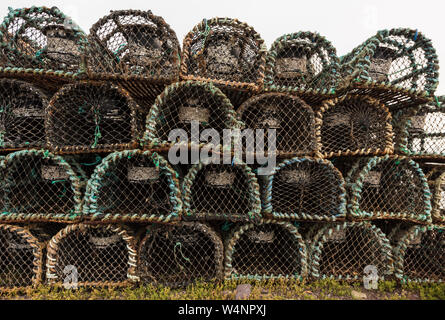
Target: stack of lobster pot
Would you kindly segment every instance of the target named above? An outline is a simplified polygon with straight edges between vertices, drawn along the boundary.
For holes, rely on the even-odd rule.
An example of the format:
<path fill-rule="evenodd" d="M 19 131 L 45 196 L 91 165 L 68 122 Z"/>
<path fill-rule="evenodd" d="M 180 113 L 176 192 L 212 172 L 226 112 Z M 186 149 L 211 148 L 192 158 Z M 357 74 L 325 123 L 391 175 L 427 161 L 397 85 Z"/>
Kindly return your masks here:
<path fill-rule="evenodd" d="M 436 96 L 438 60 L 430 41 L 419 32 L 406 29 L 383 30 L 341 58 L 330 42 L 316 32 L 298 32 L 281 36 L 267 49 L 261 37 L 250 25 L 232 18 L 204 19 L 185 36 L 182 48 L 171 26 L 150 11 L 117 10 L 98 20 L 87 34 L 56 7 L 35 7 L 10 10 L 0 27 L 0 264 L 0 291 L 11 291 L 47 284 L 63 288 L 147 285 L 185 286 L 198 281 L 287 279 L 383 280 L 395 277 L 401 281 L 444 281 L 445 178 L 445 121 L 441 106 L 445 99 Z"/>

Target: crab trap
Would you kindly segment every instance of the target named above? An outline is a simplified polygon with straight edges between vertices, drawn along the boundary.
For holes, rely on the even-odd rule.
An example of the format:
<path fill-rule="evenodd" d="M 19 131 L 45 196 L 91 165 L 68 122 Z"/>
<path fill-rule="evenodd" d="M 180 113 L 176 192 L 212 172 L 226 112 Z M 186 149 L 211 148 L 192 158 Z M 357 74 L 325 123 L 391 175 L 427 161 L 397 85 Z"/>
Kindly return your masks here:
<path fill-rule="evenodd" d="M 95 79 L 116 81 L 131 93 L 133 97 L 143 98 L 154 101 L 157 95 L 164 89 L 165 85 L 179 80 L 180 46 L 176 34 L 165 21 L 162 17 L 153 15 L 151 11 L 129 10 L 117 10 L 102 18 L 92 26 L 88 38 L 87 56 L 88 72 L 89 77 Z"/>
<path fill-rule="evenodd" d="M 212 82 L 223 90 L 237 107 L 253 94 L 262 88 L 264 77 L 266 57 L 267 50 L 264 41 L 256 31 L 248 25 L 235 19 L 225 18 L 214 18 L 209 20 L 205 19 L 188 33 L 184 39 L 180 71 L 182 79 Z"/>
<path fill-rule="evenodd" d="M 381 155 L 393 153 L 394 149 L 393 140 L 392 117 L 388 109 L 382 104 L 376 100 L 367 96 L 353 95 L 349 95 L 336 99 L 325 101 L 317 113 L 317 130 L 321 136 L 321 153 L 326 157 L 365 155 Z"/>
<path fill-rule="evenodd" d="M 230 279 L 241 279 L 245 278 L 259 280 L 265 279 L 286 278 L 303 279 L 307 277 L 308 265 L 306 247 L 304 242 L 296 227 L 289 223 L 285 222 L 277 222 L 269 220 L 265 220 L 258 224 L 246 224 L 235 228 L 226 240 L 225 253 L 225 278 Z"/>
<path fill-rule="evenodd" d="M 434 101 L 421 106 L 398 114 L 400 121 L 399 137 L 397 147 L 397 151 L 420 160 L 427 159 L 436 159 L 441 160 L 445 159 L 445 96 L 436 97 Z"/>
<path fill-rule="evenodd" d="M 237 112 L 237 120 L 241 122 L 244 129 L 250 129 L 252 134 L 250 138 L 246 136 L 246 141 L 243 145 L 246 153 L 255 153 L 258 142 L 258 132 L 253 130 L 260 129 L 264 130 L 264 144 L 266 151 L 272 148 L 277 155 L 282 156 L 315 155 L 320 151 L 320 142 L 315 130 L 316 117 L 313 109 L 298 97 L 283 93 L 265 93 L 251 98 L 241 105 Z M 275 145 L 269 145 L 269 134 L 268 129 L 274 130 L 276 137 Z"/>
<path fill-rule="evenodd" d="M 401 281 L 405 283 L 408 281 L 419 282 L 445 282 L 445 228 L 433 225 L 431 226 L 413 226 L 407 230 L 403 230 L 396 235 L 397 244 L 394 249 L 395 263 L 395 276 Z"/>
<path fill-rule="evenodd" d="M 319 102 L 323 99 L 327 99 L 335 93 L 335 88 L 339 79 L 340 73 L 339 59 L 337 56 L 336 50 L 326 38 L 316 33 L 308 32 L 296 32 L 298 33 L 287 34 L 280 37 L 273 43 L 268 53 L 266 62 L 265 89 L 273 91 L 289 91 L 297 94 L 303 97 L 307 102 L 314 103 Z"/>
<path fill-rule="evenodd" d="M 173 84 L 166 88 L 164 92 L 158 96 L 147 117 L 146 130 L 144 137 L 144 143 L 147 148 L 163 147 L 167 147 L 177 143 L 194 144 L 199 146 L 200 140 L 200 133 L 202 130 L 209 129 L 216 133 L 222 138 L 224 129 L 229 129 L 236 128 L 238 124 L 235 118 L 235 112 L 231 103 L 223 93 L 211 83 L 188 81 Z M 178 133 L 172 137 L 174 132 Z"/>
<path fill-rule="evenodd" d="M 311 273 L 313 278 L 320 279 L 328 278 L 348 281 L 367 280 L 374 281 L 383 280 L 393 274 L 393 263 L 392 248 L 389 241 L 380 229 L 368 222 L 346 222 L 338 224 L 329 224 L 322 228 L 314 237 L 312 241 L 311 258 Z"/>
<path fill-rule="evenodd" d="M 110 83 L 78 82 L 80 83 L 66 85 L 55 94 L 51 100 L 48 107 L 46 126 L 47 146 L 55 153 L 110 152 L 135 148 L 138 144 L 138 139 L 142 136 L 145 117 L 148 111 L 140 108 L 129 95 L 127 91 Z"/>
<path fill-rule="evenodd" d="M 412 160 L 403 157 L 393 156 L 387 156 L 383 157 L 365 158 L 357 160 L 355 164 L 348 174 L 346 181 L 349 199 L 348 200 L 348 212 L 353 220 L 391 219 L 410 221 L 418 223 L 427 224 L 431 223 L 431 193 L 425 176 L 419 165 Z"/>
<path fill-rule="evenodd" d="M 33 287 L 41 283 L 42 279 L 42 268 L 43 263 L 42 248 L 37 239 L 27 230 L 21 227 L 9 225 L 0 225 L 0 292 Z"/>
<path fill-rule="evenodd" d="M 183 191 L 184 218 L 194 220 L 216 220 L 247 221 L 256 220 L 261 217 L 261 203 L 259 187 L 257 179 L 251 168 L 242 162 L 231 165 L 206 164 L 202 163 L 192 166 L 184 179 L 182 187 Z"/>
<path fill-rule="evenodd" d="M 28 221 L 38 221 L 71 222 L 81 217 L 82 188 L 86 178 L 81 176 L 75 168 L 75 164 L 69 162 L 63 158 L 43 150 L 22 150 L 8 155 L 5 159 L 4 179 L 2 183 L 3 203 L 3 211 L 0 217 L 0 221 L 13 221 L 17 222 Z"/>
<path fill-rule="evenodd" d="M 59 87 L 63 83 L 80 75 L 82 71 L 81 53 L 85 48 L 87 41 L 87 36 L 73 21 L 56 7 L 34 7 L 10 10 L 0 26 L 0 38 L 2 49 L 0 53 L 0 74 L 10 77 L 16 77 L 25 78 L 31 81 L 37 82 L 46 87 L 54 89 Z"/>
<path fill-rule="evenodd" d="M 327 160 L 307 158 L 294 158 L 283 162 L 276 167 L 273 174 L 267 177 L 267 181 L 263 190 L 263 213 L 277 219 L 307 220 L 318 221 L 334 221 L 346 218 L 346 198 L 345 183 L 341 173 Z"/>
<path fill-rule="evenodd" d="M 181 192 L 177 173 L 162 156 L 148 151 L 130 150 L 109 154 L 96 168 L 88 183 L 85 195 L 85 200 L 83 208 L 84 216 L 94 221 L 167 222 L 180 219 L 182 212 Z"/>
<path fill-rule="evenodd" d="M 382 30 L 356 48 L 350 53 L 341 58 L 341 72 L 343 78 L 336 91 L 350 90 L 356 93 L 369 95 L 381 101 L 391 110 L 415 106 L 427 102 L 434 93 L 438 84 L 438 57 L 430 40 L 417 30 L 403 29 Z"/>
<path fill-rule="evenodd" d="M 427 173 L 425 168 L 423 169 L 426 173 L 425 173 L 431 193 L 431 199 L 432 209 L 431 214 L 433 223 L 440 224 L 445 224 L 445 168 L 443 165 L 433 164 L 433 166 Z"/>
<path fill-rule="evenodd" d="M 113 225 L 99 225 L 72 224 L 61 230 L 57 235 L 52 238 L 47 247 L 47 269 L 46 278 L 48 283 L 55 286 L 68 285 L 72 288 L 91 286 L 124 286 L 136 281 L 136 255 L 135 240 L 129 231 L 122 227 Z"/>
<path fill-rule="evenodd" d="M 220 280 L 223 275 L 223 245 L 221 239 L 213 229 L 205 224 L 194 222 L 180 222 L 182 223 L 171 225 L 151 225 L 147 228 L 146 233 L 139 245 L 138 252 L 138 275 L 142 283 L 152 283 L 175 287 L 180 286 L 185 286 L 196 281 L 209 281 Z"/>

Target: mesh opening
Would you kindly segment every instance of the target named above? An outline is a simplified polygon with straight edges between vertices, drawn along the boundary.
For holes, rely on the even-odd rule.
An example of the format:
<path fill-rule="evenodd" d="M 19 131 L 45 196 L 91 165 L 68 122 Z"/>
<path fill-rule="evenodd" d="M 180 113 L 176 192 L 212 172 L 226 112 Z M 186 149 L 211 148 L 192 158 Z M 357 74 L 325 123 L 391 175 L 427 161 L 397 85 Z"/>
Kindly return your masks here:
<path fill-rule="evenodd" d="M 145 136 L 145 143 L 148 144 L 156 143 L 161 144 L 168 144 L 170 134 L 172 130 L 183 130 L 183 134 L 186 134 L 188 141 L 200 141 L 199 134 L 201 130 L 208 129 L 213 129 L 223 138 L 223 129 L 228 128 L 233 128 L 235 123 L 233 107 L 230 102 L 222 92 L 209 83 L 188 81 L 170 85 L 157 99 L 155 104 L 150 111 L 150 114 L 147 120 L 147 130 Z M 192 122 L 199 126 L 199 130 L 192 130 Z"/>
<path fill-rule="evenodd" d="M 92 26 L 89 36 L 88 57 L 88 71 L 94 75 L 105 76 L 113 75 L 124 76 L 133 76 L 165 81 L 175 80 L 178 76 L 180 47 L 175 33 L 162 17 L 154 16 L 150 11 L 128 10 L 117 10 L 102 18 Z"/>
<path fill-rule="evenodd" d="M 115 227 L 110 225 L 104 226 L 71 225 L 60 231 L 51 241 L 48 246 L 48 261 L 47 278 L 50 284 L 58 284 L 64 282 L 70 275 L 72 270 L 70 266 L 74 266 L 77 271 L 77 280 L 79 286 L 95 286 L 118 285 L 126 283 L 133 274 L 134 277 L 134 271 L 130 264 L 135 264 L 135 251 L 132 237 L 120 227 Z"/>
<path fill-rule="evenodd" d="M 420 168 L 412 160 L 401 158 L 386 158 L 376 158 L 359 160 L 356 164 L 355 169 L 351 170 L 348 179 L 350 183 L 351 197 L 350 201 L 351 213 L 356 218 L 395 218 L 405 220 L 409 220 L 426 223 L 425 222 L 431 221 L 431 214 L 430 191 L 427 185 L 425 176 Z"/>
<path fill-rule="evenodd" d="M 4 186 L 4 210 L 5 214 L 2 219 L 24 219 L 28 220 L 49 219 L 72 219 L 79 213 L 81 180 L 83 177 L 78 177 L 68 163 L 62 158 L 43 151 L 32 151 L 18 151 L 7 156 Z"/>
<path fill-rule="evenodd" d="M 23 288 L 32 286 L 40 282 L 41 278 L 42 264 L 42 253 L 37 241 L 29 232 L 20 227 L 5 225 L 0 225 L 0 291 L 11 289 Z"/>
<path fill-rule="evenodd" d="M 108 156 L 96 169 L 87 188 L 84 212 L 97 218 L 110 214 L 114 216 L 129 217 L 133 220 L 137 219 L 148 220 L 154 217 L 161 219 L 166 218 L 171 214 L 179 216 L 181 203 L 179 185 L 175 172 L 162 157 L 155 153 L 136 151 L 117 152 Z"/>
<path fill-rule="evenodd" d="M 443 228 L 431 228 L 413 227 L 403 233 L 404 237 L 395 252 L 399 253 L 398 259 L 399 267 L 399 277 L 405 280 L 418 281 L 440 282 L 445 280 L 445 233 Z"/>
<path fill-rule="evenodd" d="M 52 99 L 49 106 L 47 126 L 47 138 L 50 148 L 55 151 L 71 152 L 100 151 L 107 151 L 123 149 L 134 145 L 142 133 L 144 114 L 130 97 L 126 91 L 109 83 L 98 84 L 84 83 L 65 85 Z"/>
<path fill-rule="evenodd" d="M 386 107 L 370 97 L 362 96 L 352 96 L 326 103 L 319 114 L 322 119 L 321 135 L 322 153 L 329 157 L 343 155 L 374 155 L 385 154 L 393 151 L 393 135 L 391 121 L 391 115 Z"/>
<path fill-rule="evenodd" d="M 68 18 L 56 7 L 49 8 L 45 7 L 33 7 L 21 9 L 11 10 L 0 29 L 2 35 L 1 42 L 7 45 L 2 50 L 0 61 L 1 59 L 5 67 L 28 69 L 42 69 L 45 71 L 61 71 L 65 73 L 70 72 L 75 73 L 79 72 L 81 49 L 86 41 L 86 36 L 83 31 Z"/>
<path fill-rule="evenodd" d="M 285 224 L 265 223 L 267 224 L 241 226 L 235 230 L 228 242 L 226 249 L 226 277 L 248 277 L 250 276 L 272 278 L 279 277 L 306 277 L 306 249 L 304 244 L 296 229 L 289 224 Z M 229 263 L 231 267 L 227 267 Z"/>
<path fill-rule="evenodd" d="M 182 223 L 174 226 L 152 226 L 147 229 L 147 234 L 140 244 L 138 270 L 142 282 L 155 283 L 172 286 L 184 286 L 197 280 L 209 281 L 221 278 L 222 274 L 222 267 L 223 251 L 221 239 L 210 227 L 197 223 Z"/>
<path fill-rule="evenodd" d="M 1 107 L 0 114 L 0 148 L 8 150 L 37 147 L 43 147 L 45 142 L 45 130 L 44 126 L 45 116 L 45 108 L 48 102 L 45 94 L 41 91 L 28 83 L 16 80 L 6 79 L 0 79 L 0 103 Z"/>
<path fill-rule="evenodd" d="M 334 220 L 346 217 L 346 204 L 344 182 L 340 172 L 332 166 L 329 162 L 321 160 L 301 159 L 296 158 L 292 160 L 284 162 L 269 180 L 268 186 L 264 191 L 271 190 L 271 194 L 266 194 L 264 207 L 268 209 L 268 203 L 271 204 L 271 213 L 279 218 L 283 216 L 300 219 L 329 220 Z"/>
<path fill-rule="evenodd" d="M 266 75 L 266 84 L 273 86 L 304 90 L 312 88 L 330 90 L 335 87 L 337 79 L 336 69 L 338 69 L 339 60 L 336 54 L 336 49 L 323 37 L 315 33 L 307 32 L 301 32 L 283 36 L 279 38 L 273 43 L 268 55 Z"/>
<path fill-rule="evenodd" d="M 312 275 L 317 278 L 356 279 L 362 279 L 365 275 L 365 267 L 370 266 L 375 266 L 378 272 L 378 276 L 382 279 L 392 271 L 392 255 L 389 242 L 383 233 L 377 228 L 367 223 L 346 223 L 342 225 L 327 226 L 320 231 L 314 238 L 314 249 L 312 253 Z"/>
<path fill-rule="evenodd" d="M 223 18 L 216 18 L 208 20 L 205 19 L 190 32 L 185 38 L 184 44 L 181 71 L 182 78 L 204 78 L 227 85 L 232 85 L 236 87 L 244 87 L 249 84 L 261 84 L 265 65 L 265 50 L 263 50 L 264 42 L 256 32 L 250 26 L 235 19 Z"/>
<path fill-rule="evenodd" d="M 194 219 L 220 219 L 236 221 L 244 221 L 256 218 L 260 216 L 260 200 L 258 183 L 255 177 L 247 166 L 241 165 L 218 165 L 210 164 L 201 167 L 198 165 L 193 167 L 185 178 L 183 186 L 183 194 L 185 215 Z"/>
<path fill-rule="evenodd" d="M 317 152 L 319 147 L 315 130 L 315 115 L 311 107 L 307 105 L 304 101 L 296 97 L 290 95 L 278 93 L 266 93 L 250 99 L 241 106 L 237 111 L 237 118 L 245 123 L 245 128 L 254 130 L 259 129 L 264 129 L 264 141 L 265 149 L 269 150 L 268 136 L 267 129 L 276 129 L 276 150 L 278 154 L 292 155 L 307 154 L 311 154 Z M 254 140 L 249 138 L 249 142 L 243 142 L 246 152 L 255 152 Z M 253 132 L 253 137 L 255 137 L 255 132 Z"/>

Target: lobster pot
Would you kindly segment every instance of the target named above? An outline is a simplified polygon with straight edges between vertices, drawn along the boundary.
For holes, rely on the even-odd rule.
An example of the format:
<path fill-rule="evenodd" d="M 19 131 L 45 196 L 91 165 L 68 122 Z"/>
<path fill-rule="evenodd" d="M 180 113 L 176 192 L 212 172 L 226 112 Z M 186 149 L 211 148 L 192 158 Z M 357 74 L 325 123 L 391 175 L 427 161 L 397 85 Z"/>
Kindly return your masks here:
<path fill-rule="evenodd" d="M 227 240 L 225 248 L 225 277 L 235 279 L 246 278 L 259 280 L 264 279 L 282 278 L 280 277 L 301 279 L 307 277 L 307 256 L 305 244 L 296 227 L 289 223 L 268 221 L 264 221 L 260 224 L 248 224 L 240 226 L 235 229 Z"/>
<path fill-rule="evenodd" d="M 91 77 L 101 79 L 107 79 L 111 78 L 116 80 L 136 97 L 154 99 L 163 89 L 163 85 L 177 81 L 179 74 L 179 64 L 180 46 L 176 34 L 165 21 L 162 17 L 153 15 L 151 11 L 129 10 L 117 10 L 102 18 L 93 25 L 88 36 L 89 41 L 87 54 L 88 66 L 88 71 Z"/>
<path fill-rule="evenodd" d="M 166 88 L 164 92 L 158 96 L 155 103 L 150 110 L 147 120 L 146 131 L 144 137 L 144 142 L 146 146 L 165 146 L 181 142 L 185 144 L 192 142 L 198 144 L 200 140 L 200 131 L 206 129 L 211 129 L 219 135 L 218 140 L 223 137 L 223 129 L 228 129 L 235 128 L 236 124 L 233 107 L 230 102 L 224 94 L 210 83 L 187 81 L 173 84 Z"/>
<path fill-rule="evenodd" d="M 274 174 L 268 177 L 265 188 L 263 188 L 263 210 L 266 214 L 271 215 L 276 219 L 310 220 L 317 221 L 333 221 L 346 218 L 346 198 L 345 183 L 342 175 L 329 161 L 309 158 L 292 158 L 294 159 L 284 161 L 274 170 Z"/>
<path fill-rule="evenodd" d="M 246 24 L 235 19 L 225 18 L 214 18 L 209 20 L 205 19 L 185 36 L 181 62 L 181 78 L 184 79 L 209 81 L 233 91 L 255 91 L 259 89 L 263 82 L 266 57 L 266 53 L 264 41 L 254 29 Z"/>
<path fill-rule="evenodd" d="M 135 240 L 131 234 L 121 227 L 112 225 L 102 225 L 98 226 L 82 224 L 69 225 L 52 238 L 47 247 L 47 268 L 46 279 L 50 285 L 75 285 L 79 287 L 88 286 L 122 286 L 137 280 L 136 275 L 136 255 Z"/>
<path fill-rule="evenodd" d="M 97 168 L 88 182 L 83 210 L 85 215 L 94 220 L 110 220 L 115 221 L 119 220 L 140 221 L 167 221 L 181 218 L 181 198 L 178 175 L 165 159 L 156 153 L 144 152 L 137 150 L 116 152 L 106 157 Z"/>
<path fill-rule="evenodd" d="M 336 50 L 328 40 L 316 33 L 308 32 L 298 32 L 279 37 L 272 45 L 268 53 L 266 66 L 265 86 L 271 89 L 293 90 L 297 90 L 303 93 L 307 90 L 315 90 L 319 93 L 329 93 L 336 85 L 338 80 L 339 60 L 336 53 Z"/>
<path fill-rule="evenodd" d="M 281 155 L 295 156 L 305 154 L 312 154 L 319 151 L 319 145 L 318 138 L 315 131 L 315 114 L 311 107 L 298 97 L 282 93 L 266 93 L 252 98 L 245 102 L 237 111 L 237 119 L 244 123 L 244 128 L 252 130 L 251 137 L 246 136 L 243 146 L 247 153 L 254 153 L 259 141 L 256 141 L 257 128 L 264 130 L 264 142 L 265 150 L 274 151 Z M 275 145 L 269 143 L 269 133 L 268 129 L 274 130 L 276 137 Z"/>
<path fill-rule="evenodd" d="M 395 156 L 384 156 L 386 157 L 365 158 L 358 160 L 346 179 L 349 196 L 349 201 L 348 208 L 352 219 L 392 219 L 410 221 L 418 223 L 431 223 L 431 195 L 426 178 L 423 172 L 413 160 Z"/>
<path fill-rule="evenodd" d="M 204 224 L 198 223 L 183 222 L 175 225 L 152 225 L 147 228 L 146 234 L 140 244 L 138 250 L 138 275 L 142 283 L 151 283 L 169 286 L 185 286 L 196 281 L 206 281 L 219 280 L 222 278 L 223 264 L 223 245 L 220 238 L 211 227 Z"/>
<path fill-rule="evenodd" d="M 375 280 L 383 280 L 392 274 L 393 268 L 392 251 L 389 241 L 380 229 L 373 225 L 367 222 L 346 222 L 339 224 L 331 224 L 327 225 L 318 232 L 313 239 L 313 244 L 311 258 L 311 272 L 313 277 L 317 279 L 329 278 L 343 280 L 363 280 L 372 273 L 372 269 L 376 270 L 378 278 Z"/>
<path fill-rule="evenodd" d="M 426 175 L 431 193 L 431 199 L 432 209 L 431 213 L 433 222 L 439 224 L 445 224 L 445 168 L 441 165 L 432 168 Z"/>
<path fill-rule="evenodd" d="M 398 28 L 400 29 L 383 30 L 367 40 L 348 54 L 341 58 L 341 67 L 340 72 L 344 80 L 342 86 L 351 88 L 358 93 L 370 95 L 380 100 L 392 110 L 415 106 L 428 101 L 426 97 L 434 94 L 438 84 L 438 74 L 439 64 L 437 55 L 431 41 L 421 33 L 416 30 Z"/>
<path fill-rule="evenodd" d="M 401 125 L 405 125 L 401 129 L 400 137 L 400 142 L 397 147 L 399 152 L 418 158 L 428 158 L 443 159 L 445 156 L 445 112 L 441 106 L 445 101 L 445 96 L 436 97 L 435 101 L 425 104 L 404 116 L 408 118 L 409 122 L 402 122 Z"/>
<path fill-rule="evenodd" d="M 72 77 L 80 72 L 81 52 L 87 41 L 87 36 L 70 18 L 66 16 L 56 7 L 49 8 L 45 7 L 33 7 L 12 10 L 11 8 L 0 29 L 1 41 L 4 46 L 0 56 L 0 60 L 2 64 L 1 72 L 14 74 L 14 76 L 25 77 L 38 82 L 52 88 L 60 86 L 60 82 L 66 82 L 63 78 Z"/>
<path fill-rule="evenodd" d="M 391 123 L 392 119 L 390 113 L 386 107 L 373 98 L 365 96 L 351 95 L 325 102 L 323 106 L 318 113 L 320 127 L 321 141 L 321 152 L 325 157 L 329 157 L 353 155 L 379 155 L 392 153 L 394 148 L 393 143 L 393 132 Z"/>
<path fill-rule="evenodd" d="M 47 151 L 41 150 L 22 150 L 8 155 L 5 160 L 6 164 L 3 185 L 3 213 L 1 220 L 14 221 L 30 221 L 34 220 L 49 221 L 71 221 L 77 218 L 80 213 L 80 208 L 82 195 L 81 190 L 85 177 L 79 176 L 73 169 L 72 165 L 62 157 L 54 155 Z"/>
<path fill-rule="evenodd" d="M 412 226 L 412 227 L 399 233 L 397 238 L 398 242 L 394 249 L 395 261 L 395 274 L 398 279 L 404 282 L 408 281 L 421 282 L 445 282 L 445 231 L 444 227 L 434 226 Z"/>
<path fill-rule="evenodd" d="M 110 83 L 93 84 L 93 83 L 80 82 L 80 83 L 66 85 L 53 96 L 48 107 L 48 118 L 46 124 L 46 130 L 48 147 L 54 152 L 67 153 L 96 152 L 108 152 L 130 148 L 135 146 L 137 140 L 142 134 L 144 120 L 147 112 L 139 108 L 126 91 Z"/>
<path fill-rule="evenodd" d="M 21 149 L 37 147 L 43 147 L 45 143 L 45 131 L 44 127 L 45 115 L 45 109 L 48 102 L 46 95 L 40 90 L 28 83 L 22 81 L 4 78 L 0 80 L 0 103 L 2 107 L 0 111 L 0 149 L 11 151 Z"/>
<path fill-rule="evenodd" d="M 16 289 L 21 289 L 35 286 L 41 283 L 42 277 L 42 250 L 36 238 L 28 231 L 21 227 L 9 225 L 0 225 L 0 291 L 8 291 Z"/>
<path fill-rule="evenodd" d="M 243 221 L 253 220 L 260 217 L 261 209 L 261 205 L 259 187 L 257 179 L 250 168 L 246 164 L 242 163 L 231 165 L 199 164 L 192 167 L 184 179 L 183 184 L 183 191 L 184 213 L 185 217 L 191 219 L 220 220 Z"/>

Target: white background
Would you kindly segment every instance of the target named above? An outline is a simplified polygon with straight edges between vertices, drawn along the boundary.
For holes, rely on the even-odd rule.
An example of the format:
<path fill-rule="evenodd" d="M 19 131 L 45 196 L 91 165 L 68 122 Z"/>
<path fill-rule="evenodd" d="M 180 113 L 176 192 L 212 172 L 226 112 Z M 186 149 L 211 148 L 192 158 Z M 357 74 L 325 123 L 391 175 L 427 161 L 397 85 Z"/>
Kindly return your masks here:
<path fill-rule="evenodd" d="M 50 1 L 28 0 L 15 0 L 13 1 L 1 1 L 0 17 L 6 16 L 8 6 L 15 8 L 44 5 L 49 7 L 56 6 L 63 12 L 70 17 L 87 33 L 92 25 L 111 10 L 128 9 L 150 10 L 156 15 L 161 15 L 177 34 L 180 43 L 188 31 L 189 31 L 204 18 L 221 17 L 237 18 L 255 28 L 261 35 L 269 48 L 273 41 L 281 35 L 298 31 L 311 31 L 318 32 L 332 42 L 339 56 L 346 54 L 356 46 L 375 34 L 378 30 L 404 27 L 418 30 L 432 40 L 444 69 L 441 75 L 437 95 L 445 94 L 445 1 L 441 0 L 330 0 L 307 0 L 303 1 L 277 0 L 266 1 L 244 0 L 126 0 L 54 0 Z"/>

